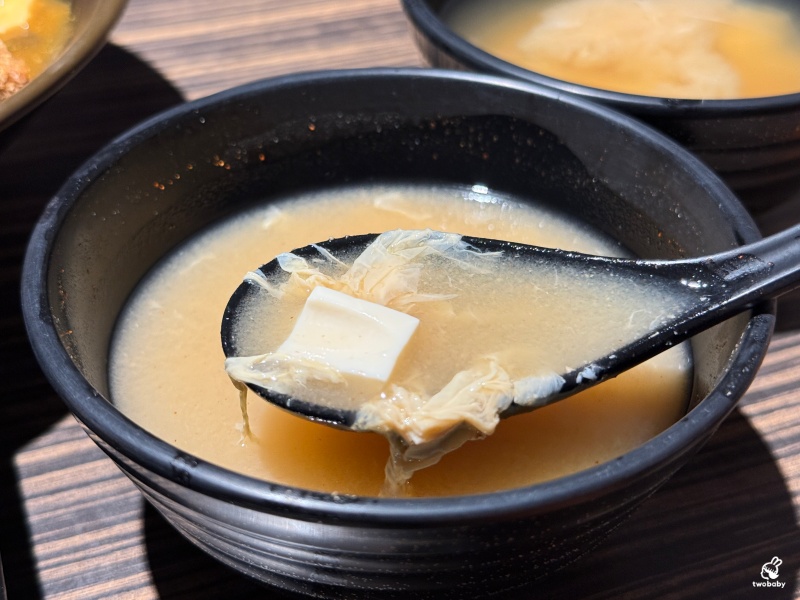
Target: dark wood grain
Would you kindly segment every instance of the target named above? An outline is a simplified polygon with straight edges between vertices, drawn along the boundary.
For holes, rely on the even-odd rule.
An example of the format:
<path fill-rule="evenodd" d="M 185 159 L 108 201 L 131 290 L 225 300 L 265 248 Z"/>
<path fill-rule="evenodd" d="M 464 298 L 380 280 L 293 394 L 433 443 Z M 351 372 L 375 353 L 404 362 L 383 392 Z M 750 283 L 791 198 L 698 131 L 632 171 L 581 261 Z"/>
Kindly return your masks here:
<path fill-rule="evenodd" d="M 226 569 L 190 545 L 145 504 L 140 494 L 79 428 L 42 377 L 27 344 L 19 308 L 19 275 L 26 239 L 41 210 L 69 173 L 104 143 L 133 124 L 184 99 L 193 99 L 257 79 L 294 71 L 421 64 L 397 0 L 225 0 L 132 0 L 110 43 L 85 70 L 43 108 L 0 137 L 0 443 L 0 550 L 10 599 L 181 598 L 281 598 Z M 762 370 L 737 412 L 725 422 L 708 446 L 599 548 L 555 577 L 521 594 L 520 598 L 790 598 L 799 599 L 800 525 L 800 331 L 788 329 L 776 335 Z M 761 564 L 780 556 L 782 590 L 756 590 Z M 797 217 L 781 211 L 776 218 L 782 223 Z"/>

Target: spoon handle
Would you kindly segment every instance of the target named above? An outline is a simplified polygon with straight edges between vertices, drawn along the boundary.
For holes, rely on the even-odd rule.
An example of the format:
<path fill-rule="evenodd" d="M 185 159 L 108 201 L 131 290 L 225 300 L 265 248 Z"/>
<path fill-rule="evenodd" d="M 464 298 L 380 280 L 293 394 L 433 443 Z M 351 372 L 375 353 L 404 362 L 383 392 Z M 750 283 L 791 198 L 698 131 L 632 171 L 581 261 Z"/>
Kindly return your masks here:
<path fill-rule="evenodd" d="M 525 405 L 511 404 L 500 416 L 506 417 L 551 404 L 616 375 L 640 363 L 658 353 L 756 304 L 763 299 L 777 296 L 800 286 L 800 224 L 751 244 L 708 256 L 676 261 L 639 261 L 635 270 L 642 274 L 662 276 L 675 282 L 686 279 L 695 279 L 709 283 L 698 295 L 697 302 L 687 310 L 676 314 L 674 318 L 641 337 L 607 355 L 561 374 L 562 383 L 559 390 Z"/>
<path fill-rule="evenodd" d="M 796 225 L 783 231 L 748 245 L 707 257 L 706 265 L 723 280 L 726 288 L 724 294 L 729 298 L 724 302 L 728 307 L 730 312 L 746 308 L 761 299 L 774 297 L 800 287 L 800 225 Z"/>

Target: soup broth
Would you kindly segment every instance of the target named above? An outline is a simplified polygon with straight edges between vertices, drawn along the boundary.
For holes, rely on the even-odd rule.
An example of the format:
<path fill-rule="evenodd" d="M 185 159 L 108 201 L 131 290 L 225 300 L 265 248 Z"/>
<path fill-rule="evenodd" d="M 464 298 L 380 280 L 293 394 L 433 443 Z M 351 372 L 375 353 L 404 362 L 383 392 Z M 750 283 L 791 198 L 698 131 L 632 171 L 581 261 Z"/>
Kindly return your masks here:
<path fill-rule="evenodd" d="M 237 217 L 215 226 L 166 259 L 142 284 L 121 319 L 111 358 L 112 397 L 116 405 L 136 422 L 177 447 L 222 466 L 268 480 L 313 490 L 378 496 L 383 484 L 389 446 L 379 434 L 340 431 L 295 417 L 251 395 L 248 405 L 252 435 L 243 437 L 238 396 L 224 370 L 219 330 L 223 309 L 244 274 L 278 254 L 330 237 L 391 230 L 428 228 L 609 255 L 621 249 L 583 225 L 477 187 L 473 190 L 391 186 L 352 188 L 294 198 Z M 437 464 L 414 474 L 410 494 L 423 496 L 476 493 L 516 487 L 572 473 L 620 455 L 660 432 L 682 416 L 688 398 L 690 368 L 686 347 L 678 347 L 615 379 L 553 406 L 501 422 L 491 437 L 464 445 Z M 541 318 L 549 323 L 565 320 L 555 307 Z M 581 338 L 565 322 L 565 340 Z"/>
<path fill-rule="evenodd" d="M 674 98 L 717 99 L 760 97 L 800 92 L 800 16 L 783 5 L 734 0 L 545 0 L 456 0 L 447 5 L 442 17 L 454 30 L 476 46 L 502 59 L 543 75 L 592 87 L 634 94 Z"/>

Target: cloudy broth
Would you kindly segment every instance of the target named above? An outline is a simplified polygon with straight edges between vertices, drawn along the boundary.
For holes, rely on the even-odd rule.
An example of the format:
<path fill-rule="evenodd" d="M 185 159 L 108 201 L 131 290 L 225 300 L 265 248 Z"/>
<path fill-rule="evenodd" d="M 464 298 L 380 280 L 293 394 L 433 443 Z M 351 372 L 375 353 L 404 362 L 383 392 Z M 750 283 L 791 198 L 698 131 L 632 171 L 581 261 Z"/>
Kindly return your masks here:
<path fill-rule="evenodd" d="M 225 372 L 219 334 L 222 313 L 230 295 L 246 273 L 280 253 L 331 237 L 391 230 L 428 228 L 602 254 L 619 254 L 619 248 L 582 225 L 478 187 L 474 189 L 374 186 L 339 190 L 287 199 L 216 225 L 167 258 L 141 285 L 121 320 L 112 350 L 111 371 L 113 402 L 130 418 L 171 444 L 221 466 L 267 480 L 313 490 L 377 496 L 383 486 L 388 442 L 378 434 L 347 432 L 312 423 L 289 414 L 252 395 L 248 403 L 252 436 L 243 436 L 238 396 Z M 565 475 L 601 463 L 640 445 L 679 419 L 686 409 L 691 371 L 686 347 L 678 347 L 611 381 L 558 404 L 501 422 L 492 436 L 466 444 L 435 465 L 414 474 L 410 494 L 424 496 L 477 493 L 517 487 Z M 554 308 L 544 318 L 554 322 L 565 317 Z"/>
<path fill-rule="evenodd" d="M 543 75 L 596 88 L 643 95 L 678 98 L 720 99 L 760 97 L 800 92 L 800 14 L 786 3 L 732 0 L 497 0 L 453 0 L 444 8 L 443 19 L 457 32 L 473 44 L 502 59 Z"/>

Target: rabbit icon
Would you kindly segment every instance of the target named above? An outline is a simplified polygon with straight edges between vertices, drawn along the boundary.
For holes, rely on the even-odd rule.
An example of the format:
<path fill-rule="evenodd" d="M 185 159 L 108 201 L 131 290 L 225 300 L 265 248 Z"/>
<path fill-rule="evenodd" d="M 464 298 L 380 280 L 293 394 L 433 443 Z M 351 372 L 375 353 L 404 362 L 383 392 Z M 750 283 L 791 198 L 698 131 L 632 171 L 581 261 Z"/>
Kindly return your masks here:
<path fill-rule="evenodd" d="M 779 557 L 773 557 L 771 561 L 763 565 L 761 571 L 761 577 L 764 579 L 773 580 L 777 579 L 779 573 L 778 568 L 783 562 Z"/>

